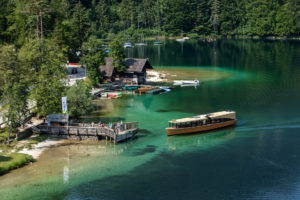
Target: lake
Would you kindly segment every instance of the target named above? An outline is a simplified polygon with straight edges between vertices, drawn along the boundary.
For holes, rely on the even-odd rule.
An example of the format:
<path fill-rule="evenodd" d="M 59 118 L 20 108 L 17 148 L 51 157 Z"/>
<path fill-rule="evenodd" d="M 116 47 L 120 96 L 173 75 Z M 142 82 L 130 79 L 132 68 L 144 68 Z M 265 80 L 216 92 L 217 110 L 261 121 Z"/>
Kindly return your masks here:
<path fill-rule="evenodd" d="M 126 50 L 126 55 L 132 57 L 148 58 L 155 69 L 191 74 L 192 79 L 200 76 L 204 83 L 197 87 L 177 87 L 171 92 L 159 95 L 125 95 L 122 99 L 98 101 L 99 111 L 95 112 L 93 119 L 111 121 L 138 121 L 141 129 L 135 140 L 116 145 L 103 141 L 97 142 L 82 142 L 70 141 L 57 147 L 45 151 L 37 162 L 0 177 L 0 199 L 131 199 L 205 199 L 300 199 L 300 193 L 300 41 L 240 40 L 228 40 L 224 39 L 211 43 L 205 43 L 201 40 L 189 40 L 183 43 L 168 41 L 161 46 L 150 45 Z M 200 134 L 167 137 L 165 131 L 169 120 L 228 109 L 235 110 L 239 121 L 236 126 Z"/>

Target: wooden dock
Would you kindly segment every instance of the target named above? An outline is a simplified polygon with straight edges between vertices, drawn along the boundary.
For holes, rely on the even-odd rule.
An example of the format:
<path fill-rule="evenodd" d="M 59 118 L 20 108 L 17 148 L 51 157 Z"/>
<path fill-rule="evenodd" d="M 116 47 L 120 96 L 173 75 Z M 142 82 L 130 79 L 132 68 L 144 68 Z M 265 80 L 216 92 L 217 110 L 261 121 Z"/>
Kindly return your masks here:
<path fill-rule="evenodd" d="M 128 140 L 128 139 L 133 138 L 138 131 L 138 122 L 132 122 L 128 123 L 123 123 L 121 128 L 112 129 L 108 127 L 98 127 L 96 123 L 93 127 L 92 124 L 78 124 L 75 126 L 49 126 L 45 124 L 38 125 L 32 128 L 32 130 L 38 133 L 46 133 L 50 135 L 57 136 L 63 136 L 68 138 L 72 138 L 81 140 L 88 139 L 100 140 L 104 138 L 115 143 Z"/>

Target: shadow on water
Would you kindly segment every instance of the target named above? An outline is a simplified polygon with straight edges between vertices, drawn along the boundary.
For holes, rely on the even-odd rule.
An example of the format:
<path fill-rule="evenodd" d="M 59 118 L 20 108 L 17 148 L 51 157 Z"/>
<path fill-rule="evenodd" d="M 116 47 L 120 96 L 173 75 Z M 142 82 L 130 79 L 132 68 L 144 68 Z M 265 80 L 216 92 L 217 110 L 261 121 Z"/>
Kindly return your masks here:
<path fill-rule="evenodd" d="M 168 112 L 172 112 L 169 110 L 159 109 L 161 110 L 157 110 L 154 112 L 162 112 L 160 113 Z"/>
<path fill-rule="evenodd" d="M 144 148 L 140 149 L 138 149 L 131 154 L 133 156 L 138 156 L 143 155 L 148 153 L 152 153 L 156 151 L 157 147 L 158 146 L 152 145 L 148 145 Z"/>
<path fill-rule="evenodd" d="M 215 131 L 205 132 L 206 133 L 191 134 L 185 135 L 171 136 L 167 137 L 166 142 L 166 143 L 171 150 L 183 150 L 194 147 L 206 148 L 207 147 L 216 145 L 216 144 L 224 142 L 230 139 L 233 139 L 235 136 L 234 128 L 233 127 L 231 128 L 223 129 Z"/>

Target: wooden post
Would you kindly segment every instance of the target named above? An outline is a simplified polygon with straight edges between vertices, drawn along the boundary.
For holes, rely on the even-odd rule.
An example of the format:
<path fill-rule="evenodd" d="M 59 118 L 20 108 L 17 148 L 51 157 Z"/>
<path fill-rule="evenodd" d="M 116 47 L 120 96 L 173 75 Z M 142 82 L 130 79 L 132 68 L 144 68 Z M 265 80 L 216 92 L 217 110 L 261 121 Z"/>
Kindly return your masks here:
<path fill-rule="evenodd" d="M 114 144 L 116 144 L 116 132 L 114 135 Z"/>

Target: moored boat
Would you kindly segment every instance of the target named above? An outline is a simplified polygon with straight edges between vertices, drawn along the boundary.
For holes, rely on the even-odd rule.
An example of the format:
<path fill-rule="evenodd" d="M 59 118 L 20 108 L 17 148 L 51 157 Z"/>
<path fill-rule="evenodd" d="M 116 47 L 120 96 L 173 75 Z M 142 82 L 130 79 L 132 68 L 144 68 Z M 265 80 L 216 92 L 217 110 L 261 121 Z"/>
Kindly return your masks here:
<path fill-rule="evenodd" d="M 131 43 L 129 41 L 128 43 L 124 43 L 124 48 L 132 48 L 133 47 Z"/>
<path fill-rule="evenodd" d="M 198 80 L 175 80 L 173 81 L 174 85 L 183 85 L 185 84 L 192 85 L 190 84 L 195 85 L 199 85 L 200 83 L 200 81 Z"/>
<path fill-rule="evenodd" d="M 185 42 L 185 39 L 184 38 L 180 38 L 175 40 L 178 42 Z"/>
<path fill-rule="evenodd" d="M 235 111 L 222 111 L 218 112 L 206 114 L 205 114 L 187 118 L 185 118 L 174 120 L 169 121 L 169 127 L 165 129 L 168 136 L 172 135 L 176 135 L 194 133 L 216 129 L 225 127 L 233 125 L 237 122 L 236 115 Z"/>
<path fill-rule="evenodd" d="M 135 46 L 147 46 L 147 44 L 145 43 L 136 43 Z"/>
<path fill-rule="evenodd" d="M 136 91 L 135 89 L 135 92 L 140 94 L 144 94 L 150 91 L 157 89 L 157 87 L 144 87 L 140 88 L 139 87 Z"/>
<path fill-rule="evenodd" d="M 122 96 L 122 93 L 120 92 L 108 92 L 107 94 L 107 98 L 118 98 Z"/>
<path fill-rule="evenodd" d="M 162 45 L 164 43 L 160 41 L 156 41 L 152 43 L 155 45 Z"/>

